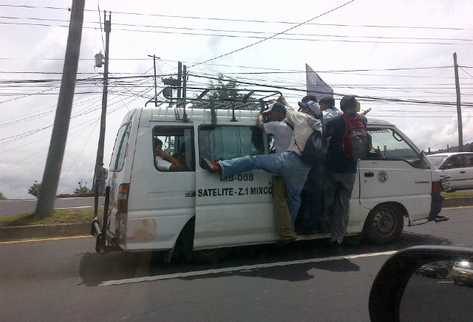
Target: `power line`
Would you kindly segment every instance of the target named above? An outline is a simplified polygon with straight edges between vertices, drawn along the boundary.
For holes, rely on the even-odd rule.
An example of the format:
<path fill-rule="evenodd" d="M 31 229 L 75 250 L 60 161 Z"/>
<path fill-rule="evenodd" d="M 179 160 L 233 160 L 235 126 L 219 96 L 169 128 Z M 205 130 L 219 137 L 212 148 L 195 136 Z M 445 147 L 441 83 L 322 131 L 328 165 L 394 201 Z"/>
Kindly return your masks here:
<path fill-rule="evenodd" d="M 13 80 L 9 79 L 11 80 L 0 79 L 0 84 L 11 84 L 34 83 L 42 83 L 59 82 L 62 80 L 60 79 L 35 79 Z M 154 76 L 152 75 L 132 75 L 130 76 L 115 76 L 109 77 L 110 80 L 117 79 L 137 79 L 150 78 Z M 94 81 L 100 81 L 104 79 L 100 77 L 95 77 L 97 78 L 87 78 L 77 79 L 77 82 Z M 172 76 L 176 75 L 175 73 L 171 73 L 170 74 L 166 74 L 156 75 L 160 77 L 168 76 Z"/>
<path fill-rule="evenodd" d="M 470 77 L 473 78 L 473 75 L 468 72 L 465 68 L 464 66 L 459 66 L 465 74 L 466 74 Z"/>
<path fill-rule="evenodd" d="M 467 38 L 451 38 L 429 37 L 403 36 L 394 36 L 378 35 L 374 36 L 370 35 L 357 35 L 337 34 L 315 33 L 285 33 L 285 35 L 290 36 L 315 37 L 346 38 L 350 39 L 355 38 L 378 39 L 401 40 L 417 40 L 440 41 L 454 41 L 473 42 L 473 39 Z M 206 28 L 184 27 L 163 25 L 120 23 L 116 22 L 113 26 L 137 27 L 178 30 L 214 32 L 265 35 L 271 34 L 271 31 L 244 30 L 226 29 Z M 15 16 L 0 16 L 3 19 L 23 20 L 44 21 L 49 21 L 66 23 L 69 21 L 62 19 L 57 19 L 33 17 Z M 100 26 L 102 41 L 103 43 L 103 34 L 101 18 L 99 9 L 99 21 L 86 21 L 90 24 L 97 24 Z M 143 32 L 153 32 L 148 30 L 132 29 L 128 29 L 118 29 L 116 30 Z M 231 37 L 240 37 L 249 38 L 241 35 Z M 202 34 L 205 35 L 216 35 L 214 34 Z"/>
<path fill-rule="evenodd" d="M 2 127 L 6 125 L 23 121 L 33 120 L 41 118 L 55 111 L 55 107 L 54 109 L 52 105 L 50 109 L 46 111 L 16 119 L 0 123 L 0 127 Z M 97 100 L 97 96 L 92 96 L 94 97 L 87 98 L 82 100 L 77 103 L 74 103 L 74 109 L 76 109 L 80 106 L 82 106 L 86 103 L 89 105 L 91 101 L 96 100 Z M 149 79 L 139 80 L 139 84 L 147 81 Z M 143 90 L 138 93 L 148 92 L 147 91 L 149 90 Z M 129 93 L 133 94 L 135 93 L 127 89 Z M 96 102 L 91 105 L 95 105 L 99 102 Z M 110 104 L 113 105 L 114 103 Z"/>
<path fill-rule="evenodd" d="M 44 71 L 18 71 L 4 70 L 0 70 L 0 74 L 30 74 L 51 75 L 62 75 L 62 72 Z M 134 75 L 141 76 L 143 75 L 135 73 L 129 72 L 115 72 L 109 74 L 118 75 Z M 96 72 L 79 72 L 76 74 L 85 75 L 99 75 L 102 73 Z"/>
<path fill-rule="evenodd" d="M 184 15 L 174 15 L 154 13 L 133 12 L 119 11 L 114 11 L 114 14 L 119 15 L 125 15 L 142 16 L 171 18 L 178 19 L 201 20 L 205 20 L 225 22 L 238 22 L 264 24 L 275 24 L 296 25 L 300 23 L 295 21 L 275 20 L 251 19 L 245 19 L 214 17 L 190 16 Z M 367 24 L 354 24 L 326 23 L 319 23 L 309 22 L 308 25 L 335 27 L 349 27 L 372 28 L 401 29 L 406 29 L 447 30 L 456 31 L 467 30 L 466 28 L 453 26 L 423 26 L 401 25 L 389 25 Z M 22 4 L 0 4 L 0 7 L 32 9 L 67 10 L 69 9 L 65 7 L 43 6 L 37 6 Z M 92 9 L 85 9 L 86 12 L 96 12 Z"/>
<path fill-rule="evenodd" d="M 358 72 L 381 71 L 397 71 L 420 70 L 450 69 L 454 66 L 420 66 L 418 67 L 408 67 L 386 68 L 372 68 L 358 69 L 320 70 L 316 70 L 317 73 L 347 73 Z M 276 74 L 304 74 L 307 72 L 304 70 L 281 70 L 268 71 L 246 72 L 229 72 L 223 73 L 226 75 L 243 75 Z M 55 75 L 62 74 L 62 72 L 33 71 L 14 71 L 0 70 L 0 73 L 13 74 L 48 74 Z M 98 75 L 101 73 L 93 72 L 77 72 L 80 74 Z M 128 74 L 133 75 L 137 75 L 137 73 L 123 72 L 116 72 L 112 74 L 121 74 L 123 75 Z M 262 69 L 257 67 L 253 67 L 256 69 Z"/>
<path fill-rule="evenodd" d="M 454 66 L 432 66 L 428 67 L 410 67 L 392 68 L 356 69 L 334 70 L 317 70 L 316 73 L 347 73 L 355 72 L 378 71 L 396 71 L 417 70 L 421 70 L 444 69 L 451 68 Z M 233 72 L 225 73 L 225 75 L 256 75 L 263 74 L 261 75 L 270 74 L 296 74 L 301 73 L 305 74 L 306 72 L 304 69 L 299 71 L 269 71 L 259 72 L 261 71 L 255 72 Z"/>
<path fill-rule="evenodd" d="M 28 93 L 29 95 L 40 96 L 54 96 L 59 94 L 59 92 L 51 93 L 40 92 L 36 92 L 34 93 Z M 4 93 L 6 92 L 0 92 L 0 96 L 21 96 L 26 94 L 23 92 L 10 92 Z M 74 95 L 78 95 L 95 94 L 99 94 L 103 92 L 97 91 L 85 91 L 83 92 L 75 92 Z"/>
<path fill-rule="evenodd" d="M 450 106 L 456 106 L 455 102 L 430 101 L 422 100 L 412 100 L 406 99 L 388 98 L 372 96 L 353 95 L 359 98 L 374 101 L 386 101 L 402 103 L 423 104 L 439 105 Z M 237 83 L 248 85 L 263 87 L 301 92 L 306 92 L 306 89 L 297 88 L 291 87 L 279 86 L 267 84 L 239 81 L 234 79 L 222 78 L 211 76 L 192 74 L 188 75 L 199 78 L 203 78 L 215 80 L 233 81 Z M 464 103 L 463 106 L 473 107 L 473 103 Z M 332 94 L 338 96 L 344 96 L 347 94 L 337 93 Z M 316 93 L 322 94 L 331 94 L 333 93 L 317 92 Z"/>
<path fill-rule="evenodd" d="M 253 66 L 233 64 L 207 63 L 208 66 L 224 67 L 259 70 L 278 71 L 285 72 L 304 73 L 307 71 L 300 69 L 287 69 L 263 66 Z M 368 69 L 355 69 L 333 70 L 315 70 L 319 73 L 327 73 L 334 72 L 332 73 L 355 72 L 360 70 L 367 71 L 380 71 L 401 70 L 401 68 L 382 68 Z M 148 61 L 150 58 L 130 57 L 109 58 L 113 61 Z M 418 69 L 445 68 L 451 68 L 451 66 L 423 66 L 421 67 L 406 67 L 409 69 Z M 17 60 L 22 61 L 27 59 L 22 57 L 0 57 L 0 61 L 3 60 L 7 61 L 12 60 Z M 44 58 L 38 58 L 35 60 L 50 61 L 63 61 L 63 58 L 50 58 L 46 57 Z M 178 60 L 161 58 L 160 60 L 166 62 L 178 62 Z M 94 58 L 81 58 L 82 61 L 94 61 Z M 459 67 L 471 69 L 473 66 L 459 65 Z M 400 75 L 398 76 L 414 77 L 419 75 Z M 184 63 L 189 64 L 193 64 L 196 62 L 186 61 L 182 61 Z M 126 72 L 116 72 L 113 74 L 129 74 Z M 387 74 L 382 74 L 378 76 L 392 76 Z M 392 75 L 393 78 L 399 75 Z"/>
<path fill-rule="evenodd" d="M 228 56 L 235 53 L 249 48 L 257 45 L 263 42 L 274 38 L 285 33 L 301 26 L 321 17 L 331 13 L 348 5 L 354 2 L 356 0 L 350 0 L 334 8 L 324 12 L 318 15 L 293 26 L 282 31 L 274 34 L 270 36 L 249 44 L 216 56 L 205 60 L 201 62 L 191 65 L 191 68 Z"/>
<path fill-rule="evenodd" d="M 0 70 L 0 74 L 32 74 L 51 75 L 62 75 L 62 72 L 58 72 L 40 71 L 16 71 Z M 101 73 L 91 72 L 79 72 L 76 74 L 89 75 L 98 75 Z"/>
<path fill-rule="evenodd" d="M 51 105 L 48 109 L 48 110 L 34 114 L 11 120 L 5 121 L 0 123 L 0 127 L 3 127 L 7 125 L 16 123 L 24 121 L 34 120 L 39 119 L 55 111 L 55 109 L 56 105 Z M 74 107 L 75 109 L 85 104 L 85 103 L 89 104 L 89 103 L 94 100 L 98 100 L 96 96 L 92 97 L 88 98 L 82 99 L 78 102 L 74 102 Z"/>
<path fill-rule="evenodd" d="M 38 133 L 48 129 L 52 127 L 53 125 L 52 123 L 48 125 L 40 128 L 28 130 L 19 134 L 14 135 L 6 137 L 0 138 L 0 143 L 6 143 L 19 140 L 24 138 Z M 101 110 L 101 106 L 97 108 L 93 108 L 77 114 L 71 116 L 71 119 L 77 118 L 91 113 L 95 111 Z M 124 98 L 111 104 L 109 105 L 111 106 L 118 103 L 122 102 L 128 98 Z M 152 89 L 148 89 L 144 91 L 149 91 Z M 114 111 L 110 111 L 109 115 L 111 113 Z M 138 99 L 135 96 L 134 99 Z M 117 108 L 115 111 L 118 110 Z"/>
<path fill-rule="evenodd" d="M 460 44 L 456 42 L 422 41 L 424 42 L 416 41 L 391 41 L 372 39 L 374 40 L 357 39 L 359 40 L 351 39 L 348 35 L 346 39 L 311 38 L 302 38 L 280 37 L 276 34 L 266 37 L 261 36 L 239 35 L 220 34 L 210 33 L 184 32 L 156 30 L 147 30 L 123 28 L 115 28 L 114 31 L 118 31 L 161 34 L 208 37 L 215 37 L 239 39 L 241 38 L 252 39 L 259 39 L 255 43 L 260 43 L 271 39 L 275 40 L 294 41 L 321 42 L 357 43 L 392 44 L 430 45 L 445 45 L 450 46 Z M 67 25 L 40 23 L 18 22 L 5 22 L 1 21 L 0 25 L 19 25 L 45 27 L 54 27 L 67 28 Z M 83 26 L 83 29 L 97 30 L 97 27 L 93 27 Z M 243 50 L 247 48 L 243 48 L 237 51 Z M 378 39 L 383 36 L 379 36 Z"/>

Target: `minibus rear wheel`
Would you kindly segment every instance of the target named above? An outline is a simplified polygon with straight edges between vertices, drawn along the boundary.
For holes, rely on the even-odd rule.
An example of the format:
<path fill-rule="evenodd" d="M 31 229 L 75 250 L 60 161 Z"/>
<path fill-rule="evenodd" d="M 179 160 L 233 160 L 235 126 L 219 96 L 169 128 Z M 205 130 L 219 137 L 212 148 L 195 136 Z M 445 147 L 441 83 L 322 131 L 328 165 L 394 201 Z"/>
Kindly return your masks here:
<path fill-rule="evenodd" d="M 398 239 L 403 231 L 405 210 L 402 206 L 395 204 L 381 204 L 371 210 L 366 220 L 363 232 L 363 236 L 370 242 L 376 244 L 385 244 Z"/>

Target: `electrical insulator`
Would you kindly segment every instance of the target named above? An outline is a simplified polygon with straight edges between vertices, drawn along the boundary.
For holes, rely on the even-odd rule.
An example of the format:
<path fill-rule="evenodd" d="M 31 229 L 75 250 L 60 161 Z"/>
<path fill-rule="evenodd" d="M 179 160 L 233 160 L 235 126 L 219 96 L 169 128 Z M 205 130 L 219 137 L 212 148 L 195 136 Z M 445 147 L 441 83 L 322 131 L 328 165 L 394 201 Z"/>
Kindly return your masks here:
<path fill-rule="evenodd" d="M 101 52 L 95 55 L 95 67 L 100 68 L 103 66 L 104 56 Z"/>

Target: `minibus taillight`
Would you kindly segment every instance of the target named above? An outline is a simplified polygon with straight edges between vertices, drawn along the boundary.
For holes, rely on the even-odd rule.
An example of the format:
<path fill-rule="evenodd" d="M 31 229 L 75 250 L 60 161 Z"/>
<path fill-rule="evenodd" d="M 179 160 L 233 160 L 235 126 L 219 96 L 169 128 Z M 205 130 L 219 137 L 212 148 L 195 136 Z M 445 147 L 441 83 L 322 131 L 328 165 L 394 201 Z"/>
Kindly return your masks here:
<path fill-rule="evenodd" d="M 432 182 L 432 193 L 440 193 L 442 190 L 441 182 L 437 181 L 436 182 Z"/>
<path fill-rule="evenodd" d="M 128 209 L 128 205 L 129 187 L 129 183 L 124 183 L 119 185 L 117 199 L 117 209 L 119 213 L 127 213 Z"/>

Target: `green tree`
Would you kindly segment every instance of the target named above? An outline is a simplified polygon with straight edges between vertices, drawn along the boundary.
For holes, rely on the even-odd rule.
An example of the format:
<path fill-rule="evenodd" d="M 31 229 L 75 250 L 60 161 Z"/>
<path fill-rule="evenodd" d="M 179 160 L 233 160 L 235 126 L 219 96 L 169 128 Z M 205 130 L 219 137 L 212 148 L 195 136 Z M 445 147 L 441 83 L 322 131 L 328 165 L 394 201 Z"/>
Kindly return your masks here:
<path fill-rule="evenodd" d="M 81 180 L 78 183 L 78 189 L 77 187 L 74 191 L 75 194 L 80 194 L 91 193 L 92 191 L 91 189 L 87 187 L 87 183 Z"/>
<path fill-rule="evenodd" d="M 208 93 L 202 97 L 200 101 L 193 101 L 193 108 L 209 108 L 213 107 L 221 109 L 231 109 L 233 103 L 235 107 L 241 109 L 253 109 L 255 105 L 250 104 L 246 105 L 243 101 L 245 93 L 243 91 L 239 91 L 239 84 L 236 80 L 227 78 L 223 74 L 219 74 L 217 82 L 211 81 L 208 87 L 209 89 Z"/>
<path fill-rule="evenodd" d="M 7 200 L 7 199 L 3 193 L 1 191 L 0 193 L 0 200 Z"/>
<path fill-rule="evenodd" d="M 28 193 L 36 197 L 37 198 L 39 197 L 41 188 L 41 183 L 39 183 L 35 180 L 33 184 L 32 184 L 28 190 Z"/>

